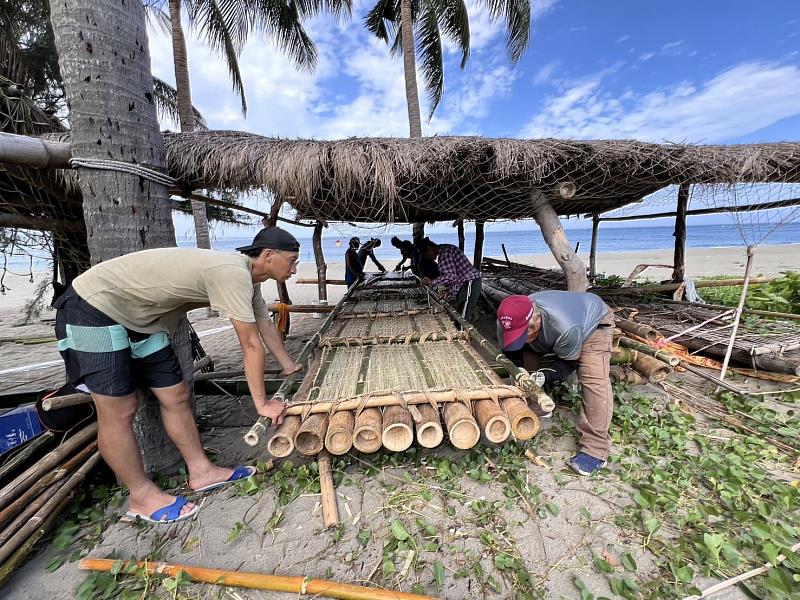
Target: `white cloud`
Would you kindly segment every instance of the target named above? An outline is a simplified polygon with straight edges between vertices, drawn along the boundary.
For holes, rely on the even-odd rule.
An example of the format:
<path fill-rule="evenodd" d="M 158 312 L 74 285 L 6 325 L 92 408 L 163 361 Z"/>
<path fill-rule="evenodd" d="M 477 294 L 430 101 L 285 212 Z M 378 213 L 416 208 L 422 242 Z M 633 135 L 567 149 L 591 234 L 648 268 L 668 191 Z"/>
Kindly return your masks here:
<path fill-rule="evenodd" d="M 645 62 L 651 59 L 655 56 L 655 53 L 649 52 L 640 55 L 639 58 L 640 61 Z"/>
<path fill-rule="evenodd" d="M 629 138 L 652 141 L 722 142 L 757 131 L 780 120 L 800 113 L 800 70 L 797 66 L 758 62 L 747 62 L 726 70 L 702 85 L 683 82 L 647 93 L 637 93 L 630 90 L 616 97 L 601 86 L 607 71 L 564 87 L 560 95 L 550 98 L 542 111 L 531 119 L 521 132 L 522 137 L 556 137 L 582 139 Z"/>
<path fill-rule="evenodd" d="M 533 82 L 535 85 L 547 83 L 552 80 L 562 64 L 560 60 L 554 60 L 541 67 L 534 76 Z"/>
<path fill-rule="evenodd" d="M 626 34 L 621 36 L 616 39 L 616 43 L 622 43 L 630 39 L 632 37 L 631 36 Z"/>
<path fill-rule="evenodd" d="M 550 12 L 553 8 L 560 0 L 539 0 L 532 3 L 532 9 L 531 13 L 532 19 L 537 19 L 543 17 L 546 13 Z"/>

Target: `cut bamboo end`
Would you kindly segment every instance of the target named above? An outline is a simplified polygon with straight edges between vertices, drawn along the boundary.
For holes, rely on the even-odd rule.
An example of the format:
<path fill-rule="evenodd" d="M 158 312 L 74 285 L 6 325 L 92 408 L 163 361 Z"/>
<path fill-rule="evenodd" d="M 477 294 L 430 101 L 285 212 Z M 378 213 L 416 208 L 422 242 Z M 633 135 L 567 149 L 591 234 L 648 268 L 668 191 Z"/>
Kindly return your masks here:
<path fill-rule="evenodd" d="M 519 398 L 511 398 L 503 401 L 503 407 L 507 414 L 510 421 L 512 433 L 517 440 L 525 440 L 530 439 L 538 433 L 540 425 L 539 420 L 535 413 L 530 409 L 525 401 Z"/>
<path fill-rule="evenodd" d="M 286 417 L 283 422 L 277 429 L 267 444 L 267 450 L 274 458 L 283 458 L 289 456 L 294 451 L 295 447 L 294 439 L 301 424 L 301 419 L 297 416 L 290 415 Z"/>
<path fill-rule="evenodd" d="M 665 380 L 672 370 L 670 366 L 659 360 L 646 354 L 639 352 L 631 367 L 639 373 L 651 381 L 656 382 Z"/>
<path fill-rule="evenodd" d="M 300 426 L 294 438 L 294 443 L 295 447 L 299 453 L 308 456 L 312 456 L 318 454 L 324 447 L 325 434 L 328 426 L 328 415 L 319 413 L 310 415 Z"/>
<path fill-rule="evenodd" d="M 365 453 L 374 453 L 381 449 L 382 444 L 383 420 L 382 414 L 379 408 L 367 408 L 361 412 L 355 421 L 355 425 L 353 433 L 353 444 L 356 449 Z"/>
<path fill-rule="evenodd" d="M 459 449 L 469 449 L 476 445 L 480 437 L 480 429 L 469 408 L 464 404 L 460 402 L 448 403 L 442 410 L 449 437 L 452 445 Z"/>
<path fill-rule="evenodd" d="M 341 455 L 347 453 L 351 448 L 353 444 L 353 438 L 355 419 L 353 412 L 349 411 L 340 411 L 333 414 L 330 418 L 325 439 L 325 447 L 332 455 Z"/>
<path fill-rule="evenodd" d="M 503 411 L 499 404 L 491 400 L 482 400 L 475 403 L 474 412 L 479 425 L 483 431 L 485 436 L 490 442 L 497 443 L 505 441 L 511 433 L 511 424 L 508 418 Z"/>
<path fill-rule="evenodd" d="M 438 411 L 432 405 L 417 405 L 416 408 L 420 414 L 420 420 L 415 422 L 417 440 L 420 445 L 427 448 L 433 448 L 438 446 L 443 441 L 443 432 Z"/>
<path fill-rule="evenodd" d="M 384 409 L 383 416 L 383 425 L 382 440 L 383 446 L 392 451 L 403 451 L 409 448 L 413 441 L 413 420 L 410 412 L 404 406 L 389 406 Z"/>

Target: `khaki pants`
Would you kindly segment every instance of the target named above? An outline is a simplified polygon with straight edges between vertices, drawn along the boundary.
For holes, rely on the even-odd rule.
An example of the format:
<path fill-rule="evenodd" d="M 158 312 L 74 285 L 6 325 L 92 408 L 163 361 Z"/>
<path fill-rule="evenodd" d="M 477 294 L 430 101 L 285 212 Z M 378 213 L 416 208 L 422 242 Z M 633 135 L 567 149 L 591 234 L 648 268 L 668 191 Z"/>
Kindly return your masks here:
<path fill-rule="evenodd" d="M 577 375 L 582 388 L 583 401 L 577 428 L 579 435 L 579 450 L 604 461 L 608 456 L 611 448 L 611 441 L 608 432 L 613 412 L 613 392 L 610 380 L 610 361 L 612 350 L 614 315 L 609 311 L 600 322 L 599 326 L 586 341 L 582 347 L 578 363 Z"/>

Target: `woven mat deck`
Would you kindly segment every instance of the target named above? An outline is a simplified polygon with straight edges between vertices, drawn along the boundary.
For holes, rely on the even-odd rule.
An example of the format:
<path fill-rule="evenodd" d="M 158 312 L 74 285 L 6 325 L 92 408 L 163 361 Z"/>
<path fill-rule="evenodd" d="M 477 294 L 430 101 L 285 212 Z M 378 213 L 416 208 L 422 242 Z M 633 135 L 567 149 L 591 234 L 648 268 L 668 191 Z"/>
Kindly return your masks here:
<path fill-rule="evenodd" d="M 351 319 L 343 320 L 340 325 L 334 322 L 329 335 L 322 339 L 322 343 L 329 338 L 367 338 L 402 337 L 415 334 L 439 333 L 446 332 L 453 333 L 457 331 L 453 322 L 445 316 L 425 313 L 410 315 L 404 314 L 382 319 Z"/>
<path fill-rule="evenodd" d="M 390 313 L 400 313 L 411 310 L 423 310 L 428 308 L 428 302 L 424 299 L 405 298 L 401 299 L 367 300 L 360 300 L 348 302 L 344 305 L 340 314 L 344 315 L 349 314 L 367 314 Z"/>
<path fill-rule="evenodd" d="M 465 341 L 439 342 L 324 348 L 316 371 L 307 375 L 314 378 L 307 397 L 297 397 L 293 400 L 332 401 L 358 397 L 367 394 L 390 391 L 400 392 L 434 390 L 463 390 L 490 387 L 499 383 L 499 378 L 484 361 L 470 352 Z"/>

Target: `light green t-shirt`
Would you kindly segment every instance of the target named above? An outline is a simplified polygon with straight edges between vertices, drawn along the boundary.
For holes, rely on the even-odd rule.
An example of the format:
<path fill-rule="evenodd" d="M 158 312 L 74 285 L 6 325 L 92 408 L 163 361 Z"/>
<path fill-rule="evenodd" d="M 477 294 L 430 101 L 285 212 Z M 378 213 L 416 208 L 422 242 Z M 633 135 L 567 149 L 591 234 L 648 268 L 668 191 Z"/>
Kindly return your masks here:
<path fill-rule="evenodd" d="M 269 319 L 269 315 L 258 284 L 253 283 L 251 274 L 252 260 L 243 254 L 188 248 L 161 248 L 132 253 L 98 264 L 75 279 L 72 285 L 81 298 L 126 328 L 143 333 L 174 332 L 180 319 L 190 310 L 210 306 L 225 311 L 230 318 L 248 323 Z"/>

